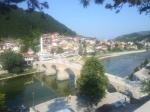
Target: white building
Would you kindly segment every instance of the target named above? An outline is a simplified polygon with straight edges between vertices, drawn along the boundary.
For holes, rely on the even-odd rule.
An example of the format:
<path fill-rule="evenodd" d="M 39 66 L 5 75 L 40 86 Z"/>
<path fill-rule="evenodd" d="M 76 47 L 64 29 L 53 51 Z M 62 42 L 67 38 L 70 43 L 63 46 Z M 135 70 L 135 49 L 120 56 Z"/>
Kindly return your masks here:
<path fill-rule="evenodd" d="M 51 52 L 43 51 L 43 37 L 41 35 L 40 40 L 40 45 L 41 51 L 36 54 L 39 56 L 39 60 L 42 61 L 51 60 L 52 59 L 52 55 L 49 53 Z"/>

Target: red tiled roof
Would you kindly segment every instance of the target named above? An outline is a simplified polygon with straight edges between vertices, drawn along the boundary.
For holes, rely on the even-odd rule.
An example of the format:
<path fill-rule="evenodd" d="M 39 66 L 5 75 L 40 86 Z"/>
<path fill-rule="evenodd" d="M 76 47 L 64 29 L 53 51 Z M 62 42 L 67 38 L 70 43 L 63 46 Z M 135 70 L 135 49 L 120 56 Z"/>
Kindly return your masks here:
<path fill-rule="evenodd" d="M 6 40 L 5 43 L 15 42 L 14 41 L 14 40 L 9 39 L 11 40 Z"/>
<path fill-rule="evenodd" d="M 34 54 L 22 53 L 22 56 L 25 58 L 33 57 L 34 58 L 38 58 L 38 56 Z"/>
<path fill-rule="evenodd" d="M 31 49 L 30 49 L 26 52 L 35 52 Z"/>

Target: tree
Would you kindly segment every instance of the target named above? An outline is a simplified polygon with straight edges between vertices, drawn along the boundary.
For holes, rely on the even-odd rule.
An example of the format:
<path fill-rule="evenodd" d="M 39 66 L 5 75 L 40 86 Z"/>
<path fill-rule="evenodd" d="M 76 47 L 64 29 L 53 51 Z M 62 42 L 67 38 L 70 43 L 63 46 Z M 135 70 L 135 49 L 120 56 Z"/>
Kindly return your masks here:
<path fill-rule="evenodd" d="M 95 43 L 97 45 L 100 43 L 97 39 Z"/>
<path fill-rule="evenodd" d="M 44 9 L 42 8 L 49 8 L 48 3 L 46 1 L 42 2 L 41 2 L 38 0 L 0 0 L 0 10 L 1 14 L 5 14 L 11 11 L 11 9 L 17 9 L 17 7 L 18 9 L 17 4 L 23 2 L 27 2 L 28 7 L 27 12 L 31 12 L 35 10 L 36 8 L 41 11 Z"/>
<path fill-rule="evenodd" d="M 87 52 L 86 47 L 86 43 L 84 39 L 82 43 L 83 49 L 83 53 L 86 57 Z"/>
<path fill-rule="evenodd" d="M 64 52 L 62 47 L 59 46 L 57 50 L 57 53 L 63 53 Z"/>
<path fill-rule="evenodd" d="M 0 94 L 0 112 L 8 112 L 8 109 L 5 104 L 5 95 L 1 93 Z"/>
<path fill-rule="evenodd" d="M 143 49 L 144 47 L 144 45 L 140 43 L 137 43 L 136 41 L 135 45 L 136 45 L 138 49 Z"/>
<path fill-rule="evenodd" d="M 144 64 L 142 62 L 140 65 L 140 68 L 143 68 Z"/>
<path fill-rule="evenodd" d="M 22 45 L 20 51 L 21 53 L 28 52 L 26 51 L 30 48 L 28 46 L 24 45 Z"/>
<path fill-rule="evenodd" d="M 51 51 L 51 54 L 54 54 L 55 50 L 53 49 L 51 49 L 50 53 Z"/>
<path fill-rule="evenodd" d="M 4 14 L 11 11 L 11 9 L 15 9 L 17 8 L 17 4 L 23 2 L 27 2 L 28 7 L 27 12 L 31 12 L 35 10 L 36 8 L 42 12 L 43 9 L 45 8 L 49 8 L 49 6 L 47 2 L 46 1 L 42 2 L 39 1 L 41 0 L 0 0 L 0 10 L 1 14 Z M 108 1 L 105 6 L 106 9 L 112 9 L 110 10 L 115 9 L 117 14 L 119 12 L 120 12 L 121 8 L 122 10 L 123 5 L 128 3 L 130 8 L 131 7 L 135 6 L 137 7 L 140 14 L 144 12 L 147 14 L 150 13 L 150 0 L 110 0 L 108 4 Z M 80 1 L 83 6 L 83 7 L 87 7 L 90 3 L 91 0 L 80 0 Z M 92 0 L 96 3 L 94 4 L 103 4 L 105 0 Z"/>
<path fill-rule="evenodd" d="M 111 51 L 111 45 L 107 45 L 109 44 L 106 45 L 109 51 Z"/>
<path fill-rule="evenodd" d="M 142 82 L 141 91 L 144 93 L 150 94 L 150 79 L 143 81 Z"/>
<path fill-rule="evenodd" d="M 79 55 L 81 56 L 83 53 L 83 48 L 81 43 L 79 46 Z"/>
<path fill-rule="evenodd" d="M 98 59 L 99 58 L 93 57 L 91 57 L 87 59 L 81 70 L 81 77 L 77 79 L 77 90 L 79 93 L 84 95 L 88 97 L 92 102 L 94 99 L 103 98 L 106 94 L 106 89 L 108 88 L 109 82 L 108 84 L 108 79 L 105 75 L 105 70 L 103 66 Z"/>
<path fill-rule="evenodd" d="M 147 14 L 150 13 L 150 0 L 111 0 L 110 3 L 106 3 L 105 8 L 108 9 L 112 9 L 110 10 L 115 9 L 117 14 L 118 13 L 118 11 L 119 13 L 122 8 L 124 4 L 128 3 L 129 5 L 129 7 L 131 7 L 135 6 L 139 8 L 139 10 L 138 10 L 140 14 L 144 12 Z M 87 7 L 90 3 L 91 0 L 81 0 L 82 5 L 85 7 Z M 97 4 L 103 4 L 105 0 L 92 0 Z"/>
<path fill-rule="evenodd" d="M 0 54 L 0 61 L 2 62 L 2 66 L 6 71 L 7 69 L 9 73 L 17 73 L 17 74 L 22 72 L 23 70 L 23 64 L 24 60 L 21 54 L 10 51 L 7 51 Z"/>
<path fill-rule="evenodd" d="M 147 59 L 145 59 L 144 64 L 145 67 L 149 62 L 149 60 Z"/>
<path fill-rule="evenodd" d="M 134 73 L 138 71 L 139 71 L 139 67 L 137 67 L 134 69 Z"/>

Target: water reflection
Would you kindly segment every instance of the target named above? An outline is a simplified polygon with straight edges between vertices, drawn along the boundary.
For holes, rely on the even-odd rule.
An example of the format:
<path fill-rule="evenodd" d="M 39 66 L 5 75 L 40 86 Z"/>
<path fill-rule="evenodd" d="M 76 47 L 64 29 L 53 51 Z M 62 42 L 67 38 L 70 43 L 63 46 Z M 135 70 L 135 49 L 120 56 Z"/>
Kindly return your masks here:
<path fill-rule="evenodd" d="M 44 74 L 38 74 L 34 77 L 36 78 L 42 83 L 44 84 L 53 91 L 59 96 L 65 96 L 71 94 L 71 91 L 69 85 L 69 80 L 61 81 L 57 81 L 56 79 L 56 75 L 50 76 L 48 76 Z"/>
<path fill-rule="evenodd" d="M 70 69 L 68 68 L 64 70 L 68 73 L 69 77 L 69 86 L 72 93 L 76 92 L 75 91 L 75 75 L 73 71 Z"/>
<path fill-rule="evenodd" d="M 33 99 L 32 96 L 33 91 L 34 93 L 35 106 L 36 105 L 40 103 L 45 102 L 45 101 L 53 99 L 59 96 L 65 96 L 71 94 L 69 83 L 69 80 L 63 81 L 57 81 L 56 79 L 56 75 L 52 76 L 47 76 L 44 74 L 37 74 L 35 75 L 29 76 L 25 76 L 16 78 L 3 81 L 0 82 L 0 93 L 2 93 L 6 95 L 6 101 L 7 105 L 11 107 L 14 106 L 22 106 L 20 105 L 30 106 L 28 107 L 32 106 Z M 33 83 L 27 84 L 26 83 L 26 82 L 30 82 L 33 81 Z"/>

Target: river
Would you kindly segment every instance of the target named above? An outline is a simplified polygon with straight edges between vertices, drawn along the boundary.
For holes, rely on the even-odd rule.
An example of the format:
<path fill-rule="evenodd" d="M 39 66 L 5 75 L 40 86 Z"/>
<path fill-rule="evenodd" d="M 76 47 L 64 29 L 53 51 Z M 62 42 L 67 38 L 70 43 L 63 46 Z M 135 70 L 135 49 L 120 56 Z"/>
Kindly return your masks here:
<path fill-rule="evenodd" d="M 146 58 L 149 59 L 150 59 L 150 51 L 146 51 L 146 52 L 132 54 L 128 54 L 114 57 L 103 59 L 100 61 L 105 68 L 107 73 L 114 74 L 112 75 L 118 76 L 123 78 L 132 73 L 133 73 L 134 69 L 138 66 L 140 66 L 140 64 L 144 62 Z"/>
<path fill-rule="evenodd" d="M 25 76 L 16 78 L 3 81 L 0 82 L 0 93 L 4 93 L 6 96 L 7 105 L 11 107 L 14 106 L 19 106 L 23 105 L 31 107 L 31 106 L 36 105 L 43 102 L 56 98 L 60 96 L 65 96 L 71 94 L 70 88 L 69 85 L 70 80 L 68 81 L 62 81 L 60 82 L 56 81 L 56 76 L 46 76 L 43 74 L 35 74 L 37 75 Z M 150 59 L 150 52 L 142 52 L 144 53 L 129 54 L 116 57 L 106 58 L 108 59 L 102 59 L 101 62 L 105 67 L 107 73 L 113 74 L 120 77 L 124 77 L 131 74 L 135 68 L 136 67 L 140 65 L 146 58 Z M 31 84 L 25 85 L 26 82 L 32 82 L 33 80 L 33 83 Z M 40 79 L 41 81 L 38 80 Z"/>

